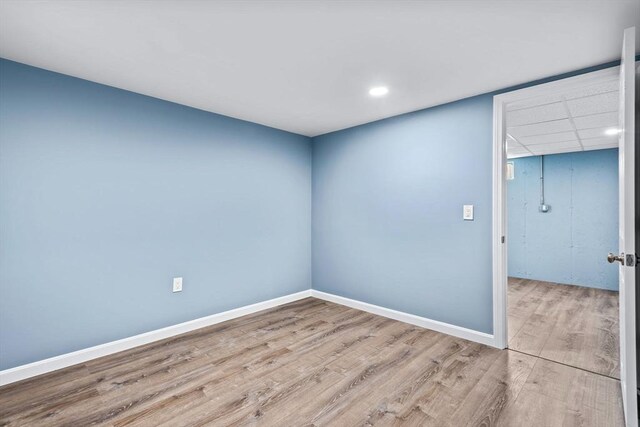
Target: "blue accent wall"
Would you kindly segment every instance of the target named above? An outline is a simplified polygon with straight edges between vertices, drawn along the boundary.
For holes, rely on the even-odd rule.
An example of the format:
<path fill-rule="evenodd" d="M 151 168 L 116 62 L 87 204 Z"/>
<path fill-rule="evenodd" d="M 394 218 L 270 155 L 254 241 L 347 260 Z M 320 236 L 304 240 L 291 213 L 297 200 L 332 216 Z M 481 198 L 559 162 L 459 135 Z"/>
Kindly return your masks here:
<path fill-rule="evenodd" d="M 508 272 L 510 276 L 613 290 L 618 290 L 618 268 L 609 264 L 605 258 L 608 252 L 618 250 L 618 149 L 601 150 L 544 156 L 545 176 L 545 203 L 551 206 L 549 213 L 538 212 L 540 193 L 540 157 L 530 157 L 514 159 L 515 179 L 508 182 Z"/>
<path fill-rule="evenodd" d="M 309 138 L 155 99 L 0 59 L 0 370 L 311 288 L 311 142 Z M 174 276 L 184 277 L 184 292 L 173 294 L 170 287 Z"/>
<path fill-rule="evenodd" d="M 492 95 L 485 95 L 383 120 L 314 138 L 313 149 L 313 284 L 315 289 L 492 334 L 492 248 L 491 244 L 492 172 Z M 463 221 L 463 204 L 475 204 L 475 221 Z"/>

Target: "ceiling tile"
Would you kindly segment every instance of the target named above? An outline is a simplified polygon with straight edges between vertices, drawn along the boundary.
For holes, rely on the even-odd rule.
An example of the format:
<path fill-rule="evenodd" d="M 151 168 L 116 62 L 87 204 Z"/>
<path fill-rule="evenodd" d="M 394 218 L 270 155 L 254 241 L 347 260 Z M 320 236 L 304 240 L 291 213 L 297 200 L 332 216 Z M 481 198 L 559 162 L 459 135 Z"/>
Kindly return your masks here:
<path fill-rule="evenodd" d="M 577 129 L 587 129 L 601 127 L 616 127 L 618 124 L 618 111 L 592 115 L 573 118 Z"/>
<path fill-rule="evenodd" d="M 592 128 L 594 129 L 589 129 L 579 130 L 578 132 L 580 139 L 597 138 L 608 136 L 605 133 L 608 128 Z M 617 138 L 617 134 L 612 137 Z"/>
<path fill-rule="evenodd" d="M 507 132 L 517 138 L 527 136 L 560 132 L 567 131 L 571 131 L 572 127 L 570 121 L 567 119 L 560 119 L 562 120 L 557 120 L 513 127 L 508 127 Z"/>
<path fill-rule="evenodd" d="M 560 94 L 555 94 L 551 95 L 548 95 L 531 98 L 511 103 L 507 105 L 507 112 L 523 109 L 554 103 L 560 102 L 562 98 Z"/>
<path fill-rule="evenodd" d="M 560 154 L 565 153 L 578 152 L 582 151 L 581 148 L 575 148 L 572 147 L 568 148 L 560 148 L 549 150 L 545 150 L 541 149 L 533 150 L 534 155 L 545 155 Z"/>
<path fill-rule="evenodd" d="M 609 92 L 601 94 L 567 101 L 570 112 L 573 117 L 577 117 L 608 112 L 617 111 L 618 109 L 618 92 Z"/>
<path fill-rule="evenodd" d="M 506 141 L 507 145 L 507 149 L 518 148 L 522 148 L 522 145 L 517 142 L 513 141 L 513 140 L 508 138 Z"/>
<path fill-rule="evenodd" d="M 567 118 L 568 116 L 562 103 L 560 102 L 524 109 L 515 111 L 507 112 L 507 127 L 519 126 L 527 124 L 537 123 Z"/>
<path fill-rule="evenodd" d="M 517 158 L 520 158 L 532 156 L 534 155 L 528 152 L 526 153 L 507 153 L 507 159 L 509 160 Z"/>
<path fill-rule="evenodd" d="M 590 151 L 594 150 L 605 149 L 618 148 L 618 144 L 617 143 L 615 144 L 609 144 L 599 145 L 587 147 L 585 145 L 584 150 L 586 151 Z"/>
<path fill-rule="evenodd" d="M 521 157 L 532 155 L 531 152 L 525 149 L 508 149 L 507 152 L 507 156 L 508 158 Z"/>
<path fill-rule="evenodd" d="M 565 92 L 564 95 L 565 99 L 569 100 L 579 98 L 591 96 L 609 92 L 617 92 L 619 89 L 619 78 L 612 78 L 612 79 L 587 86 L 585 86 L 575 90 Z"/>
<path fill-rule="evenodd" d="M 566 141 L 573 141 L 577 142 L 577 139 L 573 131 L 569 132 L 563 132 L 548 134 L 525 137 L 518 139 L 523 145 L 527 145 L 544 144 L 561 142 Z"/>
<path fill-rule="evenodd" d="M 585 148 L 587 147 L 601 145 L 611 145 L 618 146 L 618 136 L 609 136 L 607 137 L 589 138 L 581 140 L 582 144 Z"/>
<path fill-rule="evenodd" d="M 581 145 L 576 141 L 567 141 L 563 142 L 537 145 L 526 146 L 528 149 L 535 154 L 540 154 L 542 153 L 547 154 L 555 152 L 581 151 Z"/>
<path fill-rule="evenodd" d="M 529 151 L 525 148 L 521 146 L 516 146 L 512 147 L 508 147 L 507 150 L 509 152 L 517 153 L 522 152 L 527 152 Z"/>

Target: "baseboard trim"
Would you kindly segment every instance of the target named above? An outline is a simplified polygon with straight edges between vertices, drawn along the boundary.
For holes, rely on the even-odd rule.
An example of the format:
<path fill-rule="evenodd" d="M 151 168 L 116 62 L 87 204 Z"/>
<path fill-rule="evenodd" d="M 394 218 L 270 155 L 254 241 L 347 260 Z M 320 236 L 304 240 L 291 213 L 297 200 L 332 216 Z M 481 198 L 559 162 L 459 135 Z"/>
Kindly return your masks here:
<path fill-rule="evenodd" d="M 411 324 L 421 327 L 450 335 L 494 347 L 499 348 L 495 342 L 494 335 L 481 332 L 427 318 L 383 307 L 316 290 L 311 290 L 311 296 L 320 299 L 347 306 L 356 309 Z"/>
<path fill-rule="evenodd" d="M 313 297 L 414 325 L 468 340 L 491 346 L 496 347 L 493 335 L 457 326 L 415 315 L 371 304 L 316 290 L 306 290 L 300 292 L 245 306 L 193 320 L 107 343 L 0 371 L 0 387 L 9 384 L 54 371 L 150 343 L 230 320 L 309 297 Z"/>
<path fill-rule="evenodd" d="M 64 368 L 98 358 L 171 337 L 236 318 L 306 298 L 311 296 L 311 290 L 306 290 L 269 300 L 241 307 L 141 334 L 73 352 L 31 363 L 0 371 L 0 386 L 5 385 Z"/>

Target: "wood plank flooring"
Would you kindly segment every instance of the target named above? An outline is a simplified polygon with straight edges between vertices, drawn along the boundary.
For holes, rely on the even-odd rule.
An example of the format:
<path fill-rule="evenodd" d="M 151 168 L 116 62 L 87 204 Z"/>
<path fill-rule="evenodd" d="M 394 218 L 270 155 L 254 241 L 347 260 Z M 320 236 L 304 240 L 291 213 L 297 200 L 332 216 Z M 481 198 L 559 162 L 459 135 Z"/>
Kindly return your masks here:
<path fill-rule="evenodd" d="M 0 425 L 141 426 L 304 426 L 479 426 L 619 426 L 623 425 L 619 384 L 617 380 L 512 351 L 496 349 L 331 303 L 311 298 L 209 327 L 0 388 Z"/>
<path fill-rule="evenodd" d="M 524 279 L 509 278 L 508 287 L 508 320 L 509 348 L 525 353 L 619 379 L 619 329 L 618 292 Z"/>

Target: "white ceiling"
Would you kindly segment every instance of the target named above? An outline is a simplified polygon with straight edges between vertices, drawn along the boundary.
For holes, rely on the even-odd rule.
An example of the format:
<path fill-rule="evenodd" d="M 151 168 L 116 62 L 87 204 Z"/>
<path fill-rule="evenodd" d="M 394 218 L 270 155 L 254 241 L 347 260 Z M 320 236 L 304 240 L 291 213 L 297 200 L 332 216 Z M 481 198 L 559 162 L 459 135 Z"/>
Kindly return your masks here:
<path fill-rule="evenodd" d="M 619 79 L 608 74 L 597 79 L 593 79 L 581 87 L 558 91 L 552 95 L 537 97 L 513 103 L 507 105 L 506 123 L 507 131 L 507 156 L 511 158 L 613 148 L 618 146 L 618 135 L 607 135 L 607 130 L 618 128 L 619 90 Z"/>
<path fill-rule="evenodd" d="M 618 59 L 623 29 L 638 23 L 640 12 L 639 0 L 578 1 L 574 0 L 540 1 L 239 1 L 56 1 L 0 0 L 0 53 L 1 57 L 206 110 L 312 136 L 569 71 Z M 373 85 L 389 85 L 390 92 L 385 98 L 371 99 L 366 91 Z"/>

